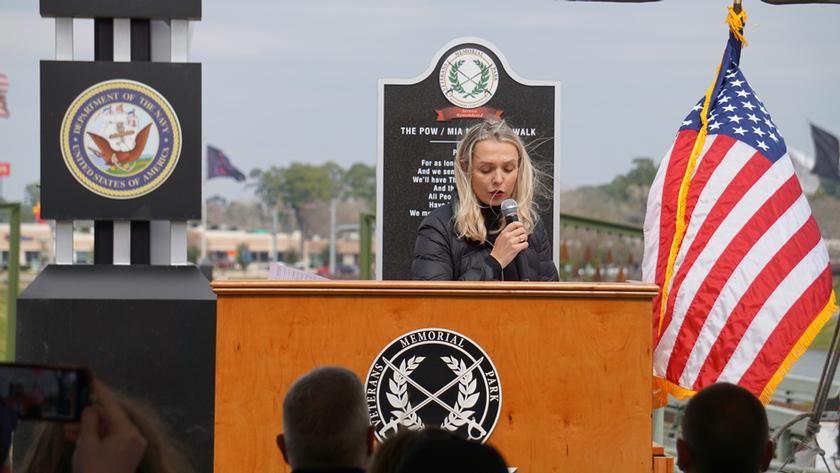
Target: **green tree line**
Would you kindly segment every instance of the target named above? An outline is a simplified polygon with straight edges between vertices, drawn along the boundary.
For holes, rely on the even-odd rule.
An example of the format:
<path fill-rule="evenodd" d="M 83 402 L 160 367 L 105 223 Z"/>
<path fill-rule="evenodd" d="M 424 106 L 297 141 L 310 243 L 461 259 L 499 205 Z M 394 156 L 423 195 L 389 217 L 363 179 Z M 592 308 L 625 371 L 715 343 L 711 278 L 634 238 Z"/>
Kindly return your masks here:
<path fill-rule="evenodd" d="M 305 208 L 309 203 L 328 202 L 332 199 L 342 200 L 350 198 L 361 199 L 366 205 L 369 212 L 375 209 L 376 191 L 376 174 L 373 166 L 357 162 L 346 169 L 331 161 L 317 165 L 294 162 L 285 167 L 272 166 L 267 169 L 253 169 L 250 173 L 250 181 L 248 185 L 252 187 L 256 196 L 275 218 L 279 218 L 280 213 L 288 211 L 305 237 L 310 233 L 304 217 Z"/>

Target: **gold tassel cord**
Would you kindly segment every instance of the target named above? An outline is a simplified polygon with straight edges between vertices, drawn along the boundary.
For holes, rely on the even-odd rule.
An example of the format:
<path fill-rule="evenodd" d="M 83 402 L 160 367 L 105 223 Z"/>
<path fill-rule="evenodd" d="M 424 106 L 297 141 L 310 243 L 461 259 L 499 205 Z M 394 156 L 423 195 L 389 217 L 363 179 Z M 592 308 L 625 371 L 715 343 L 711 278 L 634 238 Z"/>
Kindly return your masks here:
<path fill-rule="evenodd" d="M 720 75 L 723 59 L 716 69 L 715 79 L 706 92 L 703 108 L 700 113 L 701 126 L 693 148 L 682 180 L 678 197 L 678 202 L 674 236 L 670 250 L 662 292 L 660 311 L 659 324 L 657 333 L 661 336 L 667 303 L 669 286 L 673 275 L 674 264 L 686 231 L 685 213 L 687 196 L 698 158 L 704 146 L 708 130 L 708 114 L 717 79 Z M 738 14 L 731 5 L 728 9 L 727 22 L 732 32 L 745 47 L 746 41 L 742 33 L 747 16 L 746 11 L 742 9 Z"/>
<path fill-rule="evenodd" d="M 703 148 L 707 131 L 707 116 L 710 99 L 715 84 L 712 84 L 706 95 L 705 103 L 700 115 L 702 126 L 695 141 L 681 184 L 679 193 L 674 236 L 670 250 L 662 292 L 659 321 L 658 334 L 662 334 L 664 320 L 669 292 L 669 288 L 672 278 L 676 258 L 686 231 L 685 213 L 689 188 L 698 157 Z"/>
<path fill-rule="evenodd" d="M 746 23 L 747 17 L 746 11 L 741 8 L 738 8 L 739 12 L 736 12 L 736 8 L 733 6 L 728 7 L 728 13 L 726 21 L 732 33 L 742 45 L 742 47 L 747 47 L 748 43 L 743 34 L 743 30 Z"/>

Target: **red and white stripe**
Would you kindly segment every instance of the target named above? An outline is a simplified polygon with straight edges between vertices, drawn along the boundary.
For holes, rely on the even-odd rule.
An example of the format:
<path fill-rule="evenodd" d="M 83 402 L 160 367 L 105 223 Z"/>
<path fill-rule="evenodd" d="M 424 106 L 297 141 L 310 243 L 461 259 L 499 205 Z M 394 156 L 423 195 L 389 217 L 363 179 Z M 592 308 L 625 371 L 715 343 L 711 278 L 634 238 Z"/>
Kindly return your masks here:
<path fill-rule="evenodd" d="M 670 279 L 665 280 L 675 229 L 679 191 L 697 132 L 686 130 L 679 133 L 672 149 L 663 161 L 651 189 L 645 223 L 645 257 L 643 263 L 643 278 L 664 288 L 667 297 L 659 333 L 661 298 L 653 302 L 654 374 L 693 392 L 720 380 L 738 383 L 759 395 L 815 318 L 831 299 L 831 284 L 828 254 L 788 156 L 784 156 L 774 163 L 748 144 L 725 135 L 708 135 L 693 171 L 686 200 L 685 233 L 678 248 Z"/>

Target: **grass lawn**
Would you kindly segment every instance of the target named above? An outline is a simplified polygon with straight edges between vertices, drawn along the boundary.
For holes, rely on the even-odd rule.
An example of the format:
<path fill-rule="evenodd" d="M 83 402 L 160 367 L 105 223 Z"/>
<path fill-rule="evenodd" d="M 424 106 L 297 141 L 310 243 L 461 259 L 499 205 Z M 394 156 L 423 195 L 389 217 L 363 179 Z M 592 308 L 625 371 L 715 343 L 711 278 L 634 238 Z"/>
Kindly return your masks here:
<path fill-rule="evenodd" d="M 823 350 L 824 351 L 828 350 L 837 322 L 837 316 L 833 316 L 826 324 L 820 332 L 815 338 L 809 349 Z"/>

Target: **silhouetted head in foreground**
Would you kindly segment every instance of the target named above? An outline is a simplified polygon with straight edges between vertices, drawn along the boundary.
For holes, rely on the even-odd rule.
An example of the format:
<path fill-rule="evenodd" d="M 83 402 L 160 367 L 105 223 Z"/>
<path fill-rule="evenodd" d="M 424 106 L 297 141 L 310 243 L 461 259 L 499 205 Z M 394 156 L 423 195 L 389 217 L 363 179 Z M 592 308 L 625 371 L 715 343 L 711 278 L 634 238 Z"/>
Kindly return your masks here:
<path fill-rule="evenodd" d="M 494 473 L 507 473 L 507 468 L 504 460 L 500 453 L 493 447 L 464 439 L 456 435 L 445 432 L 440 432 L 414 441 L 405 453 L 396 470 L 397 473 Z"/>
<path fill-rule="evenodd" d="M 769 439 L 768 421 L 764 407 L 756 397 L 745 389 L 728 383 L 719 383 L 702 390 L 687 405 L 682 422 L 682 433 L 677 442 L 678 465 L 681 470 L 687 473 L 756 473 L 766 471 L 773 457 L 774 445 Z"/>
<path fill-rule="evenodd" d="M 314 369 L 294 382 L 285 397 L 283 404 L 283 433 L 277 436 L 277 443 L 286 461 L 294 469 L 365 469 L 372 450 L 373 433 L 369 421 L 362 383 L 354 373 L 344 368 L 327 366 Z"/>

